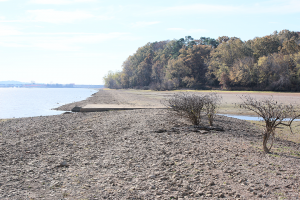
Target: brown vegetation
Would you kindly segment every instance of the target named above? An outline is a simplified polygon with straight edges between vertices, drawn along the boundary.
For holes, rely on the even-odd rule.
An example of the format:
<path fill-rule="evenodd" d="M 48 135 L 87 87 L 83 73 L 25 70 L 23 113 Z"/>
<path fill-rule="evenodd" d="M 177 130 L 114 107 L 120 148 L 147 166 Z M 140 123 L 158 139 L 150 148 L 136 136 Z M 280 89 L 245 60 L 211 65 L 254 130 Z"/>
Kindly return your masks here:
<path fill-rule="evenodd" d="M 213 121 L 216 114 L 216 110 L 220 102 L 221 97 L 216 94 L 217 93 L 212 93 L 203 95 L 186 93 L 177 93 L 167 100 L 167 106 L 171 108 L 174 111 L 180 116 L 183 117 L 187 117 L 194 126 L 200 125 L 201 121 L 201 115 L 204 111 L 209 121 L 209 125 L 211 126 L 213 125 Z"/>
<path fill-rule="evenodd" d="M 190 36 L 177 40 L 148 43 L 144 46 L 139 48 L 134 55 L 128 57 L 124 63 L 120 72 L 109 72 L 104 78 L 106 86 L 110 88 L 133 88 L 159 90 L 171 90 L 179 88 L 189 88 L 198 89 L 217 88 L 237 90 L 252 90 L 293 91 L 300 91 L 300 35 L 296 32 L 287 30 L 283 30 L 267 36 L 254 38 L 253 40 L 243 41 L 240 38 L 223 36 L 216 39 L 202 37 L 198 40 L 194 39 Z"/>
<path fill-rule="evenodd" d="M 243 108 L 255 112 L 258 116 L 262 117 L 265 122 L 265 128 L 263 136 L 263 150 L 267 153 L 269 153 L 272 147 L 275 136 L 275 129 L 280 125 L 286 126 L 290 127 L 290 130 L 292 134 L 291 124 L 294 120 L 300 116 L 299 109 L 295 108 L 292 104 L 288 105 L 284 105 L 278 102 L 271 98 L 259 101 L 249 96 L 242 97 L 243 101 L 239 106 Z M 268 141 L 271 142 L 269 146 L 267 145 Z M 289 120 L 286 122 L 283 120 Z"/>

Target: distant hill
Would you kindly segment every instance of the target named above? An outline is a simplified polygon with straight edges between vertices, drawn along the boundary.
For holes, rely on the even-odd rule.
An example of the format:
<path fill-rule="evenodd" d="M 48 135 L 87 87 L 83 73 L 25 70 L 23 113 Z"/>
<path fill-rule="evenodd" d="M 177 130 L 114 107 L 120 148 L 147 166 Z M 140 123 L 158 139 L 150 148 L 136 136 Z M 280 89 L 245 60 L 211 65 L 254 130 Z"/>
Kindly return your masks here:
<path fill-rule="evenodd" d="M 28 84 L 26 82 L 14 81 L 0 81 L 0 84 Z"/>

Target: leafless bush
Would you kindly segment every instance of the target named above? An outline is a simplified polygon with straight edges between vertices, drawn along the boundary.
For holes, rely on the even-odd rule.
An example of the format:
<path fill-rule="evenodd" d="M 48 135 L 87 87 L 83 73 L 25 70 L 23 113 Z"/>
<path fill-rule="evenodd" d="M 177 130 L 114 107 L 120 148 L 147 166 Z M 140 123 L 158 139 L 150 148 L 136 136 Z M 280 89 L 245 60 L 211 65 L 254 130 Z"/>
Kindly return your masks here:
<path fill-rule="evenodd" d="M 284 105 L 274 100 L 273 97 L 265 100 L 259 101 L 249 96 L 244 96 L 240 98 L 244 101 L 240 105 L 240 107 L 254 112 L 259 116 L 263 118 L 266 127 L 263 134 L 263 148 L 264 152 L 269 153 L 273 145 L 275 134 L 275 129 L 280 125 L 289 126 L 292 134 L 291 124 L 294 120 L 300 116 L 299 109 L 292 105 L 293 104 L 288 105 Z M 268 144 L 268 140 L 269 142 L 271 144 Z"/>
<path fill-rule="evenodd" d="M 221 96 L 220 96 L 215 93 L 211 93 L 209 94 L 204 96 L 204 109 L 208 118 L 209 124 L 211 126 L 213 126 L 213 122 L 215 117 L 217 113 L 217 109 L 220 104 L 222 99 Z"/>
<path fill-rule="evenodd" d="M 179 93 L 177 94 L 176 94 L 171 98 L 167 101 L 167 106 L 168 106 L 180 116 L 187 117 L 193 124 L 194 125 L 199 125 L 201 121 L 201 115 L 203 112 L 207 115 L 209 120 L 209 124 L 212 126 L 214 118 L 216 114 L 216 110 L 221 99 L 218 95 L 214 93 L 206 95 L 200 95 L 185 93 Z"/>

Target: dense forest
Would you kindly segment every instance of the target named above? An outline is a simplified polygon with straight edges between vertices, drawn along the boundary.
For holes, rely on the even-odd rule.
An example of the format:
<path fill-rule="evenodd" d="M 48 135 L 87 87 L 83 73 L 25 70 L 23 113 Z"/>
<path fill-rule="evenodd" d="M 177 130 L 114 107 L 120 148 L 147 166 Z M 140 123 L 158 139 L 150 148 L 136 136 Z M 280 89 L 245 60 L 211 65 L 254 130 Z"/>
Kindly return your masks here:
<path fill-rule="evenodd" d="M 267 36 L 261 37 L 257 37 L 251 40 L 243 41 L 240 38 L 224 36 L 215 39 L 207 37 L 202 37 L 199 39 L 195 39 L 190 36 L 176 40 L 171 40 L 149 43 L 142 47 L 138 48 L 135 54 L 131 55 L 124 62 L 122 66 L 122 71 L 116 72 L 109 72 L 104 78 L 106 87 L 111 88 L 131 88 L 161 90 L 169 90 L 181 88 L 202 89 L 216 89 L 218 88 L 232 90 L 259 90 L 282 91 L 300 91 L 300 32 L 295 32 L 287 30 L 283 30 Z"/>

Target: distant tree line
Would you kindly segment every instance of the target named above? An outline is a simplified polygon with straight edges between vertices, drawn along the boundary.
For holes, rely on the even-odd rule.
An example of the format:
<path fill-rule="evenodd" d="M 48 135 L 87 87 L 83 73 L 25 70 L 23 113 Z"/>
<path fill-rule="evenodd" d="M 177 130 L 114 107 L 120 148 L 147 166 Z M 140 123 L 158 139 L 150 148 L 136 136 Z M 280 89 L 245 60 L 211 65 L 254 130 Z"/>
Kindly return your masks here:
<path fill-rule="evenodd" d="M 236 37 L 223 36 L 216 39 L 205 37 L 199 39 L 195 39 L 190 36 L 176 40 L 171 40 L 149 43 L 142 47 L 138 48 L 135 54 L 131 55 L 124 61 L 121 72 L 109 72 L 104 78 L 106 87 L 111 88 L 131 88 L 161 90 L 170 90 L 179 88 L 206 89 L 219 88 L 233 90 L 261 90 L 284 91 L 300 91 L 300 32 L 295 32 L 287 30 L 283 30 L 278 33 L 277 31 L 270 35 L 262 37 L 257 37 L 252 40 L 244 41 Z"/>

